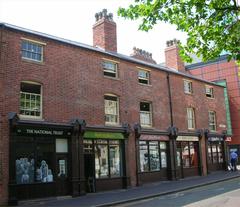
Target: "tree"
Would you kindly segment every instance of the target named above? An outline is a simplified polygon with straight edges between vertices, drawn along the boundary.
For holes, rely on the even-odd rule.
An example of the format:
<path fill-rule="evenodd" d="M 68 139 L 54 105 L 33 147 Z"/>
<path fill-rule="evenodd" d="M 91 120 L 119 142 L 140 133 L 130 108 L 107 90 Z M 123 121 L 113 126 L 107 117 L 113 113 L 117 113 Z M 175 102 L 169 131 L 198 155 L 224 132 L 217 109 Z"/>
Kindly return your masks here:
<path fill-rule="evenodd" d="M 140 30 L 149 31 L 159 21 L 163 21 L 177 26 L 177 30 L 179 30 L 188 33 L 187 43 L 184 45 L 180 43 L 180 54 L 183 59 L 188 62 L 191 62 L 190 54 L 195 54 L 203 59 L 203 61 L 207 61 L 219 57 L 222 52 L 226 52 L 228 55 L 228 60 L 235 59 L 240 64 L 240 0 L 134 0 L 136 1 L 127 8 L 119 8 L 117 13 L 121 16 L 132 20 L 141 19 L 142 21 L 139 27 Z"/>

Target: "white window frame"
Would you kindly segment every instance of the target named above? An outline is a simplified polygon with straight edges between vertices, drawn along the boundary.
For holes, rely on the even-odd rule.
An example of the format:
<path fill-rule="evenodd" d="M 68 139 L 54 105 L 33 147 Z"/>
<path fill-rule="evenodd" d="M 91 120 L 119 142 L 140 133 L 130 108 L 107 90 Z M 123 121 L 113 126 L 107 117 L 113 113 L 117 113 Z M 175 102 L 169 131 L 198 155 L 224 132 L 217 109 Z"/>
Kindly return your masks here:
<path fill-rule="evenodd" d="M 184 93 L 188 94 L 192 94 L 193 93 L 192 82 L 193 81 L 187 80 L 183 80 L 184 82 Z"/>
<path fill-rule="evenodd" d="M 104 59 L 102 63 L 104 76 L 107 77 L 114 78 L 118 78 L 118 63 L 113 61 L 107 60 Z M 107 65 L 105 64 L 110 64 L 114 65 L 114 70 L 107 68 Z M 112 75 L 107 75 L 110 74 Z"/>
<path fill-rule="evenodd" d="M 34 82 L 30 81 L 22 81 L 21 83 L 31 84 L 32 85 L 36 85 L 40 86 L 40 94 L 31 93 L 27 92 L 22 92 L 20 88 L 20 99 L 19 104 L 20 118 L 25 119 L 42 119 L 43 110 L 42 109 L 42 103 L 43 99 L 42 94 L 42 85 L 39 83 Z M 21 109 L 22 111 L 21 104 L 21 95 L 23 94 L 27 95 L 27 94 L 31 96 L 31 95 L 36 96 L 40 96 L 40 116 L 35 116 L 31 115 L 21 114 Z M 27 110 L 26 107 L 25 110 Z M 30 103 L 31 105 L 31 102 Z M 29 110 L 30 112 L 30 109 Z"/>
<path fill-rule="evenodd" d="M 216 121 L 216 112 L 214 111 L 209 111 L 208 114 L 209 122 L 208 120 L 209 124 L 209 130 L 212 131 L 216 131 L 217 124 Z M 211 118 L 213 118 L 213 120 L 211 123 Z M 214 129 L 211 129 L 212 128 Z"/>
<path fill-rule="evenodd" d="M 140 125 L 143 127 L 152 127 L 152 103 L 150 102 L 145 101 L 141 101 L 139 105 L 140 110 L 139 114 L 140 118 Z M 149 104 L 149 111 L 141 111 L 141 103 L 145 103 Z M 149 123 L 146 123 L 142 117 L 143 116 L 145 115 L 148 115 Z"/>
<path fill-rule="evenodd" d="M 188 129 L 193 130 L 191 129 L 195 129 L 195 112 L 194 108 L 190 107 L 188 107 L 187 110 L 187 121 Z"/>
<path fill-rule="evenodd" d="M 104 108 L 105 120 L 105 124 L 108 125 L 119 125 L 119 98 L 117 96 L 110 94 L 105 94 L 104 97 Z M 111 106 L 109 105 L 111 104 L 115 104 L 116 106 L 115 113 L 112 113 L 106 112 L 112 109 L 107 109 L 107 105 Z M 114 117 L 115 115 L 115 119 L 116 121 L 115 122 L 111 121 L 107 121 L 107 116 L 112 116 Z M 111 97 L 112 99 L 116 99 L 116 101 L 107 99 L 107 97 Z"/>
<path fill-rule="evenodd" d="M 142 69 L 138 69 L 138 81 L 140 84 L 149 85 L 150 85 L 150 72 L 147 70 Z M 140 76 L 140 72 L 144 72 L 146 75 L 146 77 Z M 140 81 L 146 81 L 146 83 L 142 82 Z"/>
<path fill-rule="evenodd" d="M 212 86 L 205 86 L 205 93 L 206 97 L 210 98 L 214 98 L 214 91 Z"/>
<path fill-rule="evenodd" d="M 43 49 L 44 45 L 47 45 L 44 43 L 40 42 L 24 38 L 21 38 L 22 42 L 21 43 L 21 57 L 22 59 L 41 63 L 43 62 Z M 31 51 L 27 49 L 23 49 L 23 42 L 24 42 L 34 45 L 39 46 L 41 49 L 40 53 L 37 52 L 32 50 L 33 51 Z M 24 51 L 32 54 L 36 54 L 41 56 L 41 59 L 40 60 L 38 59 L 26 57 L 24 55 Z"/>

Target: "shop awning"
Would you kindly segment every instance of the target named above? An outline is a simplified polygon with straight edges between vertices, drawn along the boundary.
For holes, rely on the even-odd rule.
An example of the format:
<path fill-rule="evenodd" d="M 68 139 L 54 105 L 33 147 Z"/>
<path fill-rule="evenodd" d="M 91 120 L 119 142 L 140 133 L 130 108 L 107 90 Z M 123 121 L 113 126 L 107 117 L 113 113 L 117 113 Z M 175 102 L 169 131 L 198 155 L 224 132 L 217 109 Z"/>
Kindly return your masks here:
<path fill-rule="evenodd" d="M 84 138 L 87 139 L 124 139 L 124 137 L 122 133 L 108 132 L 102 132 L 90 131 L 86 131 L 84 134 Z"/>

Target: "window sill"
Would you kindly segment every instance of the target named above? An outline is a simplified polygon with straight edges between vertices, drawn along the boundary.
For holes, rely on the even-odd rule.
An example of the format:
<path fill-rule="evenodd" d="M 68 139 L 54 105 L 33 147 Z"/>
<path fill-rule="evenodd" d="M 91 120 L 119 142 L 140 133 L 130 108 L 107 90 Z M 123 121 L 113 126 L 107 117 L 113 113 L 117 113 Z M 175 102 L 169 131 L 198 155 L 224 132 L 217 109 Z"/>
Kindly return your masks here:
<path fill-rule="evenodd" d="M 193 96 L 193 93 L 184 92 L 185 95 L 189 95 Z"/>
<path fill-rule="evenodd" d="M 21 57 L 23 58 L 21 58 L 23 62 L 32 63 L 40 65 L 44 65 L 46 64 L 42 61 L 39 61 L 25 58 Z"/>
<path fill-rule="evenodd" d="M 147 86 L 152 87 L 152 85 L 151 84 L 147 84 L 141 83 L 138 82 L 139 85 L 143 86 Z"/>
<path fill-rule="evenodd" d="M 22 120 L 32 120 L 39 121 L 43 121 L 45 120 L 41 117 L 37 117 L 22 115 L 20 113 L 19 118 Z"/>
<path fill-rule="evenodd" d="M 105 123 L 105 126 L 109 126 L 108 127 L 110 126 L 115 127 L 120 127 L 122 126 L 118 123 Z"/>
<path fill-rule="evenodd" d="M 104 75 L 104 78 L 109 78 L 107 79 L 115 80 L 119 81 L 121 79 L 117 77 L 112 77 Z"/>
<path fill-rule="evenodd" d="M 154 129 L 153 126 L 150 126 L 142 125 L 140 126 L 144 129 L 152 129 L 153 130 Z"/>

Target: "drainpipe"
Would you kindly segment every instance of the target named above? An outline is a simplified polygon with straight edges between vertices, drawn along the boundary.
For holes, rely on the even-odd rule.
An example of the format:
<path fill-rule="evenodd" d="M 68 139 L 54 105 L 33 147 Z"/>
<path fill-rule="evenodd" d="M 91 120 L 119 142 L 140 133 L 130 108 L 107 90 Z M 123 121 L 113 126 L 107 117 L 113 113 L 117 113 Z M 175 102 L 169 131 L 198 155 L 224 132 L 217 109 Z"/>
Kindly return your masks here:
<path fill-rule="evenodd" d="M 170 84 L 169 73 L 167 73 L 167 79 L 168 93 L 169 101 L 170 113 L 170 117 L 171 127 L 173 127 L 173 115 L 172 104 L 171 91 Z"/>
<path fill-rule="evenodd" d="M 169 73 L 167 73 L 167 81 L 168 93 L 169 101 L 170 119 L 170 124 L 171 124 L 168 130 L 169 132 L 169 139 L 170 137 L 169 144 L 169 153 L 171 158 L 172 158 L 169 163 L 170 167 L 171 180 L 176 180 L 177 178 L 177 169 L 176 164 L 177 166 L 176 159 L 176 140 L 178 132 L 178 130 L 175 126 L 174 128 L 173 117 L 172 100 L 171 93 L 170 80 Z"/>

